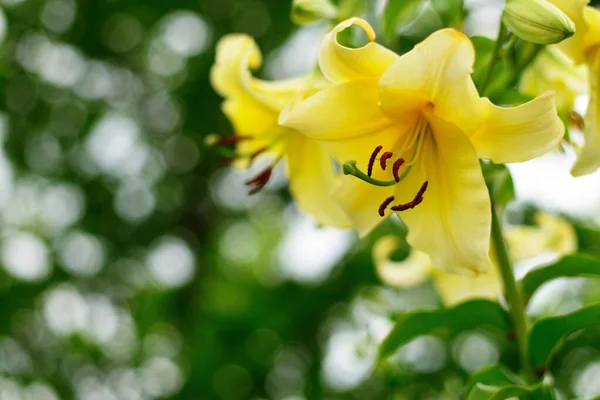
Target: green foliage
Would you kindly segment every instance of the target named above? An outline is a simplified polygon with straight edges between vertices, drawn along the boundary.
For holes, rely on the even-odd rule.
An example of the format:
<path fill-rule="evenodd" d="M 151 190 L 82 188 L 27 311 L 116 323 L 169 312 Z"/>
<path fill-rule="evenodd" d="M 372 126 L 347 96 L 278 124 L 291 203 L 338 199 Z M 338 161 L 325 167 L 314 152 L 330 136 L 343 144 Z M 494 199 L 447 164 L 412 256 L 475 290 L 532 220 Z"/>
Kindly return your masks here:
<path fill-rule="evenodd" d="M 521 283 L 523 292 L 526 298 L 530 298 L 539 287 L 548 282 L 554 279 L 562 277 L 600 277 L 600 258 L 590 255 L 580 253 L 567 256 L 555 263 L 531 270 L 522 278 Z"/>
<path fill-rule="evenodd" d="M 554 396 L 552 392 L 544 389 L 540 385 L 536 385 L 528 387 L 517 385 L 511 385 L 499 387 L 495 386 L 490 386 L 479 383 L 478 382 L 468 395 L 467 400 L 503 400 L 517 397 L 522 400 L 554 400 Z"/>
<path fill-rule="evenodd" d="M 428 334 L 453 334 L 478 328 L 490 329 L 506 333 L 510 330 L 510 320 L 507 313 L 498 303 L 485 300 L 472 300 L 448 309 L 416 311 L 396 316 L 396 322 L 392 330 L 387 336 L 380 347 L 379 354 L 382 359 L 392 354 L 400 347 L 418 336 Z"/>
<path fill-rule="evenodd" d="M 552 317 L 543 318 L 534 324 L 529 334 L 529 349 L 531 354 L 531 358 L 534 368 L 538 368 L 542 371 L 549 366 L 553 356 L 560 348 L 569 335 L 584 328 L 593 326 L 600 325 L 600 303 L 596 303 L 584 307 L 568 314 Z"/>
<path fill-rule="evenodd" d="M 514 198 L 515 196 L 514 186 L 510 172 L 506 166 L 501 164 L 495 164 L 491 162 L 482 162 L 481 164 L 484 178 L 492 199 L 497 206 L 504 206 Z"/>

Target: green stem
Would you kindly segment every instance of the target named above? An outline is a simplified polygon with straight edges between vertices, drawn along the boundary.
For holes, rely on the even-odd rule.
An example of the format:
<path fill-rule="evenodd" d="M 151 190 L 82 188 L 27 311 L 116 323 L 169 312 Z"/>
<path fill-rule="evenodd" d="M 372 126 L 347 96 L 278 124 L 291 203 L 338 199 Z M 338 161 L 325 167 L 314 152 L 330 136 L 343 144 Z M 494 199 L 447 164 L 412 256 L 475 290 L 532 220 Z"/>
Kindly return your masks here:
<path fill-rule="evenodd" d="M 524 308 L 525 304 L 517 284 L 513 270 L 513 266 L 508 253 L 499 216 L 494 205 L 492 203 L 492 241 L 494 250 L 496 255 L 497 263 L 502 280 L 506 299 L 508 304 L 508 308 L 514 327 L 516 339 L 518 343 L 519 353 L 523 369 L 523 373 L 526 380 L 531 383 L 535 380 L 534 375 L 531 367 L 528 344 L 528 332 L 527 321 Z"/>
<path fill-rule="evenodd" d="M 501 53 L 503 45 L 507 31 L 503 23 L 500 23 L 499 31 L 498 34 L 488 68 L 484 82 L 480 89 L 480 94 L 483 96 L 491 81 L 493 75 L 493 71 L 495 66 L 497 62 L 501 60 L 503 56 Z"/>

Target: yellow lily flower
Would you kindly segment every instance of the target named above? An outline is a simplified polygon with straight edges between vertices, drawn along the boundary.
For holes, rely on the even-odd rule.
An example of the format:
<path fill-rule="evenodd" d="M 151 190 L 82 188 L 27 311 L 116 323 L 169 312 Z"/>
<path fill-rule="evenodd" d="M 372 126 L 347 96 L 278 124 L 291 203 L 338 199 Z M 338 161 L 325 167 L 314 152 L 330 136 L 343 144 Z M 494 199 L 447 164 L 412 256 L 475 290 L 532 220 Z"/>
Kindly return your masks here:
<path fill-rule="evenodd" d="M 595 172 L 600 166 L 600 52 L 600 12 L 594 8 L 587 6 L 590 0 L 548 0 L 564 12 L 575 23 L 576 32 L 573 37 L 562 42 L 557 46 L 578 64 L 585 64 L 589 72 L 590 82 L 590 100 L 584 121 L 584 143 L 579 152 L 578 157 L 571 171 L 574 176 L 581 176 Z"/>
<path fill-rule="evenodd" d="M 533 62 L 524 72 L 521 78 L 520 85 L 520 91 L 525 94 L 532 96 L 536 96 L 549 90 L 555 90 L 555 103 L 558 110 L 567 113 L 572 112 L 576 97 L 587 92 L 588 88 L 588 76 L 586 68 L 580 65 L 578 66 L 555 46 L 548 46 L 541 51 Z"/>
<path fill-rule="evenodd" d="M 388 214 L 388 208 L 401 214 L 401 219 L 409 227 L 408 241 L 411 246 L 429 255 L 436 266 L 449 272 L 475 273 L 489 269 L 490 261 L 488 256 L 491 220 L 490 201 L 478 159 L 487 158 L 499 163 L 525 161 L 547 152 L 556 145 L 564 133 L 564 127 L 557 115 L 552 93 L 546 93 L 526 104 L 512 108 L 502 108 L 479 96 L 470 75 L 474 61 L 474 49 L 469 39 L 457 30 L 445 29 L 434 33 L 405 55 L 399 56 L 374 42 L 375 32 L 365 20 L 353 18 L 338 25 L 322 42 L 319 57 L 320 70 L 332 85 L 311 96 L 290 103 L 280 116 L 281 124 L 298 130 L 320 142 L 344 167 L 345 172 L 355 176 L 345 176 L 334 194 L 362 236 L 367 234 Z M 362 48 L 348 48 L 337 42 L 337 33 L 355 24 L 365 29 L 370 42 Z"/>
<path fill-rule="evenodd" d="M 473 277 L 450 274 L 434 268 L 428 256 L 416 250 L 412 250 L 408 257 L 404 261 L 397 262 L 390 260 L 390 256 L 397 248 L 399 244 L 399 238 L 392 236 L 388 236 L 379 240 L 373 247 L 373 260 L 378 274 L 383 283 L 393 287 L 406 288 L 417 285 L 431 279 L 445 305 L 451 306 L 473 298 L 483 298 L 493 300 L 497 300 L 502 290 L 502 283 L 493 253 L 489 252 L 494 266 L 490 273 Z M 541 213 L 536 216 L 536 226 L 508 226 L 505 231 L 511 260 L 516 263 L 525 262 L 541 255 L 545 254 L 560 256 L 577 251 L 577 242 L 576 233 L 570 223 L 561 218 Z"/>
<path fill-rule="evenodd" d="M 300 207 L 315 217 L 320 224 L 341 227 L 349 227 L 351 223 L 339 206 L 331 199 L 329 192 L 341 177 L 335 172 L 332 160 L 319 144 L 293 129 L 280 126 L 278 122 L 279 113 L 299 90 L 316 90 L 325 83 L 309 77 L 272 82 L 263 81 L 252 76 L 251 70 L 260 67 L 262 60 L 261 54 L 254 40 L 250 36 L 236 34 L 227 36 L 220 40 L 217 46 L 216 62 L 211 71 L 211 82 L 216 91 L 225 98 L 222 109 L 233 125 L 236 135 L 211 139 L 213 144 L 228 145 L 235 145 L 235 150 L 224 160 L 242 166 L 249 166 L 258 155 L 268 155 L 275 160 L 255 177 L 247 181 L 252 193 L 261 189 L 269 180 L 272 169 L 279 160 L 286 156 L 291 193 Z"/>

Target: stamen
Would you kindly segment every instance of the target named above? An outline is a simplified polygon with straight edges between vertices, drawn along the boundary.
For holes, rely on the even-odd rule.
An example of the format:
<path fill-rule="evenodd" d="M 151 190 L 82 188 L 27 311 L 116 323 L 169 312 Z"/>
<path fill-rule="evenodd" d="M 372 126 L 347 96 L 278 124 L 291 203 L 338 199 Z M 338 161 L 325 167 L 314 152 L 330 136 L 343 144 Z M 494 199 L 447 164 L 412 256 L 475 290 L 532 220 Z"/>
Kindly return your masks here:
<path fill-rule="evenodd" d="M 249 162 L 252 163 L 256 158 L 257 157 L 263 153 L 269 148 L 266 147 L 264 147 L 257 150 L 251 154 L 249 156 Z"/>
<path fill-rule="evenodd" d="M 423 195 L 427 189 L 428 185 L 428 181 L 425 181 L 422 185 L 420 189 L 417 193 L 415 197 L 415 199 L 423 198 L 422 197 Z"/>
<path fill-rule="evenodd" d="M 206 138 L 205 142 L 207 145 L 212 146 L 218 145 L 219 146 L 226 146 L 237 143 L 241 141 L 251 139 L 251 136 L 243 135 L 236 135 L 224 137 L 221 137 L 217 135 L 210 135 Z"/>
<path fill-rule="evenodd" d="M 404 164 L 405 160 L 402 158 L 400 158 L 396 160 L 393 166 L 393 173 L 394 179 L 398 182 L 400 181 L 399 172 L 400 167 Z"/>
<path fill-rule="evenodd" d="M 391 207 L 391 210 L 400 212 L 405 211 L 409 209 L 413 209 L 424 201 L 423 195 L 427 189 L 428 185 L 428 181 L 425 181 L 417 193 L 412 201 L 402 204 Z"/>
<path fill-rule="evenodd" d="M 384 152 L 380 159 L 380 165 L 383 171 L 384 170 L 385 172 L 387 165 L 387 160 L 393 156 L 393 153 L 391 152 Z"/>
<path fill-rule="evenodd" d="M 227 156 L 220 158 L 217 163 L 218 166 L 222 167 L 231 165 L 233 163 L 235 159 L 235 157 Z"/>
<path fill-rule="evenodd" d="M 248 192 L 251 196 L 259 191 L 266 185 L 270 178 L 272 173 L 272 166 L 270 166 L 265 169 L 253 178 L 245 182 L 245 184 L 253 188 Z"/>
<path fill-rule="evenodd" d="M 376 147 L 371 155 L 368 165 L 367 174 L 370 178 L 372 176 L 373 166 L 377 156 L 380 151 L 382 150 L 383 146 L 380 145 Z"/>
<path fill-rule="evenodd" d="M 378 212 L 379 210 L 379 215 L 382 217 L 384 217 L 386 208 L 390 203 L 394 201 L 394 196 L 391 196 L 384 200 L 384 201 L 380 206 Z"/>

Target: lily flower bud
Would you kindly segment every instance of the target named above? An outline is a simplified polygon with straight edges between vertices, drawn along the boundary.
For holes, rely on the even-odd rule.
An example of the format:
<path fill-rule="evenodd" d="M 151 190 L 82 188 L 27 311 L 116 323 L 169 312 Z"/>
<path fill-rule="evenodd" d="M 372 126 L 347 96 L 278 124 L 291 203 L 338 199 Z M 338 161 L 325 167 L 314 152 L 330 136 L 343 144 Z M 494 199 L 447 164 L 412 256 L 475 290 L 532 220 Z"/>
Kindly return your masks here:
<path fill-rule="evenodd" d="M 575 26 L 572 20 L 559 9 L 551 3 L 545 0 L 507 0 L 504 9 L 502 17 L 502 22 L 518 37 L 529 42 L 539 44 L 556 44 L 574 35 L 575 31 Z"/>
<path fill-rule="evenodd" d="M 294 0 L 292 5 L 291 20 L 295 23 L 299 25 L 309 24 L 320 20 L 335 19 L 338 15 L 338 8 L 329 0 Z"/>

